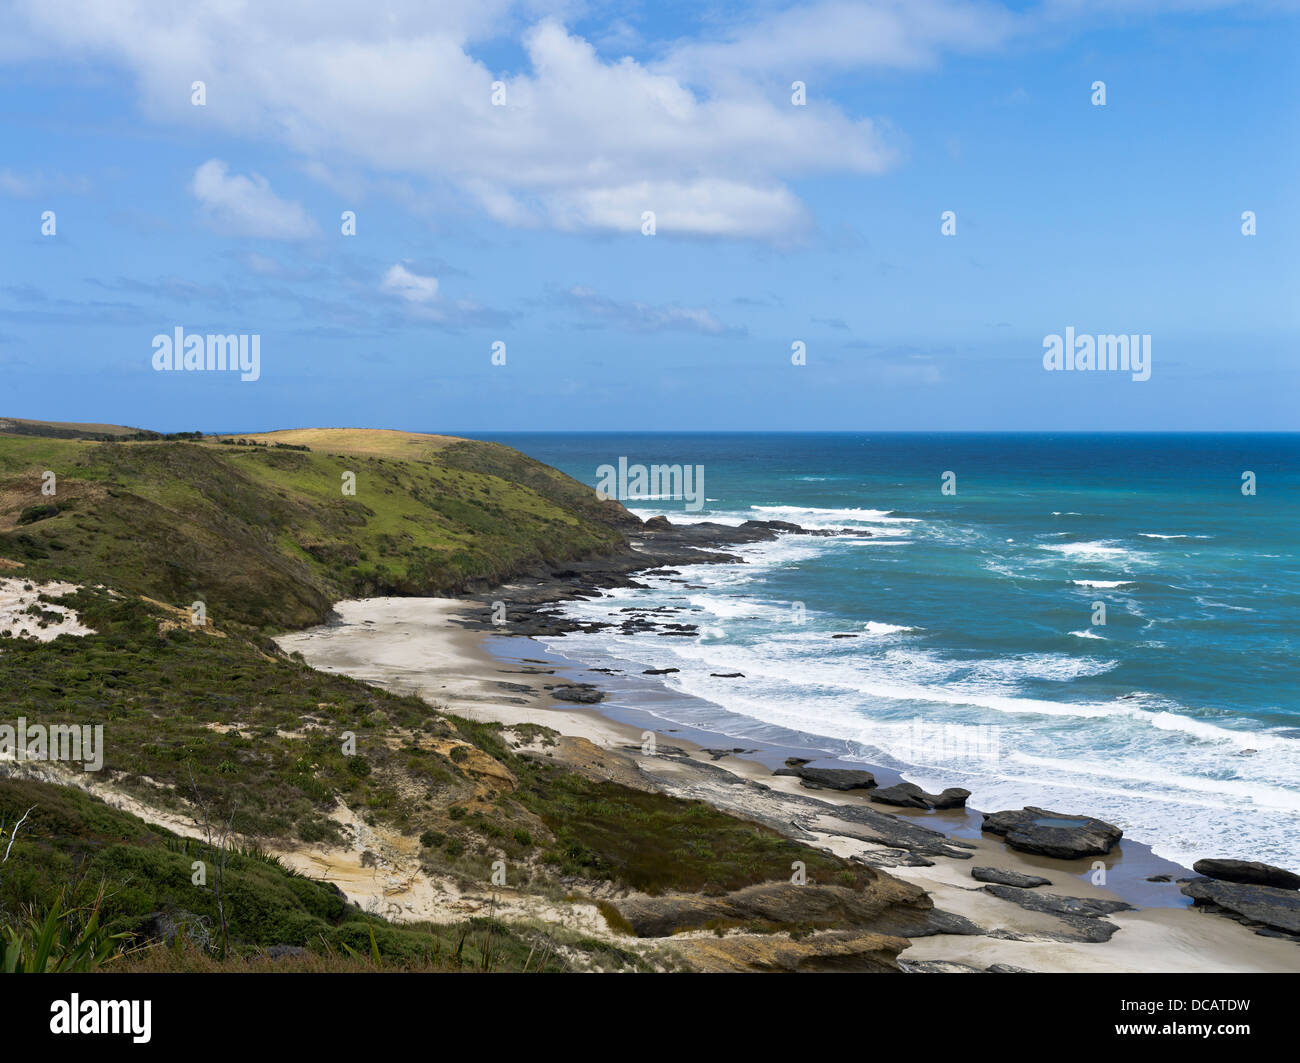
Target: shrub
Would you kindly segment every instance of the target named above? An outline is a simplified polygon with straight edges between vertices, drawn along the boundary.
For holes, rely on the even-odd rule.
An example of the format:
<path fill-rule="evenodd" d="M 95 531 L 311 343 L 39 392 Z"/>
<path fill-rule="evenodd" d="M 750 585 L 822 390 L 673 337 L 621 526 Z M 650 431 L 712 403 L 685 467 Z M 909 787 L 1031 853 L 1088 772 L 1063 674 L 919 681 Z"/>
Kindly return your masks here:
<path fill-rule="evenodd" d="M 26 525 L 55 516 L 60 512 L 58 506 L 53 504 L 38 504 L 24 508 L 20 513 L 16 523 L 20 525 Z"/>

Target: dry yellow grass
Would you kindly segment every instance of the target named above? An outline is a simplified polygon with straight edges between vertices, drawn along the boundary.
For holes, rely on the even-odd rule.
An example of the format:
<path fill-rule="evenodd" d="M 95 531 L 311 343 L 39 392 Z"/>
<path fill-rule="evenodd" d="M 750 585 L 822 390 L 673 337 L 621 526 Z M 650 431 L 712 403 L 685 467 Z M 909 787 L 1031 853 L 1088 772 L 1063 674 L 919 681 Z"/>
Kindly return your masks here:
<path fill-rule="evenodd" d="M 302 428 L 259 433 L 239 434 L 217 438 L 241 438 L 268 444 L 306 445 L 314 451 L 327 453 L 356 454 L 396 459 L 415 460 L 427 458 L 433 453 L 452 443 L 459 442 L 458 437 L 380 429 L 340 428 Z"/>

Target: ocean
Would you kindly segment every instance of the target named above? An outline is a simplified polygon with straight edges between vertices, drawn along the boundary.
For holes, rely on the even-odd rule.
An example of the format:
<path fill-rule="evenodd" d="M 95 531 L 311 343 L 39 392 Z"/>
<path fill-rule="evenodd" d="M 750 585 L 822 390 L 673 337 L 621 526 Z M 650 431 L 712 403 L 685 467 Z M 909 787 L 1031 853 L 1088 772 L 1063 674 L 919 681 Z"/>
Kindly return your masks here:
<path fill-rule="evenodd" d="M 743 549 L 745 563 L 695 566 L 565 608 L 576 617 L 623 621 L 628 607 L 676 606 L 701 630 L 697 639 L 622 634 L 617 629 L 555 638 L 551 647 L 571 657 L 629 669 L 678 668 L 663 682 L 686 697 L 672 701 L 681 723 L 757 742 L 814 741 L 830 755 L 893 767 L 928 789 L 963 785 L 973 807 L 988 811 L 1032 804 L 1108 819 L 1162 856 L 1186 864 L 1205 856 L 1256 859 L 1300 870 L 1300 735 L 1295 634 L 1300 605 L 1300 436 L 1272 434 L 519 434 L 490 435 L 595 487 L 603 463 L 686 464 L 703 467 L 705 506 L 691 513 L 679 499 L 624 499 L 634 513 L 677 521 L 772 519 L 855 534 L 822 538 L 791 535 Z M 1246 472 L 1253 474 L 1254 494 L 1243 493 Z"/>

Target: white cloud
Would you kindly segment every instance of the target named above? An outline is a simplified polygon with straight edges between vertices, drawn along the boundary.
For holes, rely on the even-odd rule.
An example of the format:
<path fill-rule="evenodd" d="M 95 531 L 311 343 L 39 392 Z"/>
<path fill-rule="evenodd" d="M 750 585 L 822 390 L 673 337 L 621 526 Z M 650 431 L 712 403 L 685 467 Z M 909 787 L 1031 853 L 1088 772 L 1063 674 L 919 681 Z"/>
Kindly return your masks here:
<path fill-rule="evenodd" d="M 18 42 L 0 55 L 91 56 L 124 65 L 137 81 L 143 108 L 154 119 L 263 139 L 298 153 L 306 173 L 363 175 L 374 185 L 407 181 L 431 203 L 447 203 L 449 192 L 507 226 L 624 231 L 639 227 L 641 210 L 655 209 L 664 232 L 773 238 L 808 224 L 791 184 L 803 175 L 874 175 L 895 166 L 900 153 L 885 124 L 846 113 L 826 97 L 827 74 L 856 69 L 924 70 L 950 54 L 992 51 L 1037 33 L 1058 41 L 1061 29 L 1119 18 L 1120 0 L 1047 0 L 1030 7 L 986 0 L 822 0 L 779 8 L 762 5 L 732 25 L 705 17 L 707 37 L 675 44 L 655 60 L 607 59 L 555 17 L 537 18 L 540 0 L 373 0 L 361 14 L 352 0 L 297 0 L 188 4 L 165 0 L 14 0 L 9 37 Z M 1147 15 L 1233 5 L 1233 0 L 1134 0 Z M 515 72 L 507 76 L 475 55 L 488 40 L 495 54 L 523 52 Z M 637 35 L 615 19 L 591 31 L 595 40 L 635 46 Z M 808 82 L 808 106 L 793 107 L 789 97 L 791 80 Z M 198 78 L 207 84 L 207 107 L 190 105 L 190 84 Z M 506 106 L 492 106 L 492 82 L 506 82 Z M 270 192 L 237 185 L 255 204 Z"/>
<path fill-rule="evenodd" d="M 819 78 L 829 71 L 862 68 L 912 69 L 933 66 L 947 52 L 980 52 L 1003 45 L 1025 22 L 1002 6 L 980 0 L 822 0 L 811 4 L 795 5 L 737 27 L 717 41 L 684 43 L 672 52 L 662 66 L 695 82 L 715 83 L 746 75 L 765 75 L 805 81 L 813 94 Z"/>
<path fill-rule="evenodd" d="M 318 228 L 300 204 L 284 200 L 275 195 L 265 178 L 255 174 L 250 177 L 229 174 L 226 162 L 213 158 L 198 167 L 191 181 L 190 190 L 200 204 L 204 217 L 223 234 L 285 240 L 304 239 L 315 234 Z"/>
<path fill-rule="evenodd" d="M 402 299 L 410 304 L 427 304 L 436 299 L 439 287 L 438 278 L 416 274 L 399 263 L 393 265 L 385 274 L 381 283 L 381 289 Z"/>
<path fill-rule="evenodd" d="M 610 321 L 631 332 L 646 333 L 669 331 L 686 331 L 714 335 L 722 335 L 730 331 L 705 308 L 672 305 L 656 306 L 638 301 L 618 301 L 602 295 L 589 287 L 576 286 L 563 293 L 566 301 L 594 317 Z"/>
<path fill-rule="evenodd" d="M 585 190 L 551 196 L 550 209 L 553 220 L 561 228 L 596 228 L 631 232 L 642 230 L 642 213 L 647 210 L 655 213 L 656 236 L 683 233 L 716 236 L 780 236 L 801 228 L 807 217 L 802 203 L 784 186 L 761 188 L 738 181 L 705 179 L 691 182 L 647 182 Z"/>
<path fill-rule="evenodd" d="M 271 140 L 300 154 L 305 167 L 367 170 L 373 178 L 422 181 L 433 198 L 449 187 L 505 225 L 624 231 L 640 225 L 641 210 L 654 208 L 668 230 L 730 236 L 771 236 L 807 220 L 788 182 L 806 173 L 881 173 L 897 155 L 870 119 L 850 117 L 825 102 L 799 109 L 748 82 L 710 93 L 692 91 L 672 73 L 626 58 L 608 62 L 588 43 L 549 18 L 522 29 L 506 0 L 431 5 L 408 0 L 377 0 L 374 13 L 360 19 L 353 4 L 323 0 L 307 10 L 294 0 L 264 0 L 254 5 L 176 5 L 169 0 L 144 0 L 112 5 L 83 0 L 51 5 L 35 0 L 17 4 L 41 47 L 123 63 L 137 80 L 144 109 L 153 118 L 193 126 L 197 121 L 241 135 Z M 504 26 L 517 37 L 526 58 L 519 73 L 505 77 L 471 54 L 475 44 Z M 212 182 L 226 197 L 270 205 L 266 185 L 234 178 Z M 270 211 L 255 211 L 274 232 L 293 231 L 294 223 Z M 189 86 L 196 78 L 207 83 L 207 107 L 192 107 Z M 492 81 L 506 80 L 506 107 L 492 106 Z M 653 193 L 654 204 L 637 202 L 642 187 Z"/>
<path fill-rule="evenodd" d="M 23 198 L 31 196 L 35 190 L 34 186 L 30 179 L 7 169 L 0 169 L 0 194 Z"/>

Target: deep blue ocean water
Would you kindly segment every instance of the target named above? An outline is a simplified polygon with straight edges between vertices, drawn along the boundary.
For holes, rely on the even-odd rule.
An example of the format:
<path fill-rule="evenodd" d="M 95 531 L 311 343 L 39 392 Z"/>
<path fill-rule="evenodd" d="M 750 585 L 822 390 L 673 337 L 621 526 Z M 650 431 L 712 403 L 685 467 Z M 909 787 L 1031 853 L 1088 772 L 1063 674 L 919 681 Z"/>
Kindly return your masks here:
<path fill-rule="evenodd" d="M 703 634 L 697 640 L 604 632 L 556 639 L 555 648 L 584 659 L 679 670 L 666 683 L 696 699 L 685 722 L 755 739 L 816 735 L 832 753 L 895 766 L 924 786 L 967 786 L 973 806 L 987 810 L 1034 804 L 1109 818 L 1162 855 L 1185 862 L 1210 855 L 1260 859 L 1300 870 L 1300 705 L 1297 698 L 1296 625 L 1300 610 L 1300 435 L 682 434 L 573 434 L 492 435 L 594 487 L 599 465 L 618 462 L 703 465 L 705 508 L 688 514 L 682 501 L 624 499 L 637 515 L 735 523 L 756 517 L 859 532 L 846 538 L 786 537 L 745 549 L 746 564 L 700 566 L 571 608 L 576 615 L 622 620 L 629 605 L 685 607 Z M 956 495 L 941 494 L 943 472 L 956 475 Z M 1245 471 L 1256 474 L 1256 495 L 1242 494 Z"/>

